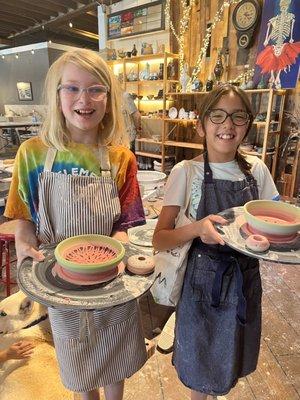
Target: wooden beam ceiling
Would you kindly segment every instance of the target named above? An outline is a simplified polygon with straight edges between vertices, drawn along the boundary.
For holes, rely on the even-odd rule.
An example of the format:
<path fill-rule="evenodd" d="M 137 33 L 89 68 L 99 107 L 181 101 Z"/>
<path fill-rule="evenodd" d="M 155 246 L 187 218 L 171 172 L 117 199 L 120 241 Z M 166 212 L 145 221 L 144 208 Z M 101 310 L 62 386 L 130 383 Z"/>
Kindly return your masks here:
<path fill-rule="evenodd" d="M 98 27 L 97 8 L 102 1 L 86 0 L 0 0 L 0 40 L 6 41 L 7 45 L 14 46 L 34 43 L 38 41 L 50 40 L 60 42 L 60 34 L 62 40 L 67 37 L 69 42 L 74 38 L 74 46 L 80 41 L 87 44 L 96 43 L 98 39 Z M 104 0 L 103 3 L 107 5 L 115 3 L 121 0 Z M 73 22 L 73 28 L 69 28 L 68 23 Z"/>

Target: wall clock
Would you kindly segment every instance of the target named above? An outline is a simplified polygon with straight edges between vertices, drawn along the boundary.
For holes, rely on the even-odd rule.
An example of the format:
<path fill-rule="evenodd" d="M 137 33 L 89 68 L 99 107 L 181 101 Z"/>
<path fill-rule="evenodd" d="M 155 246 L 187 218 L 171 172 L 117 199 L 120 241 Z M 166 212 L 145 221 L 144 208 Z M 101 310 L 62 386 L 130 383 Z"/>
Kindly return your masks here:
<path fill-rule="evenodd" d="M 233 12 L 232 19 L 233 24 L 237 31 L 238 46 L 242 48 L 246 48 L 250 45 L 254 30 L 259 20 L 261 12 L 261 8 L 260 3 L 256 0 L 243 0 L 239 3 L 238 3 Z"/>

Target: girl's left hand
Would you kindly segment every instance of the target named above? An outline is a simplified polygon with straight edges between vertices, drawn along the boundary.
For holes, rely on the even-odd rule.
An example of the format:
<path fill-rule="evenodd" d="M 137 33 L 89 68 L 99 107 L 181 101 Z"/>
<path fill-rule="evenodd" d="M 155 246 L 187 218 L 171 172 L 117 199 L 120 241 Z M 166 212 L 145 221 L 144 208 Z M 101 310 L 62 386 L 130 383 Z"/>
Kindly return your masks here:
<path fill-rule="evenodd" d="M 217 231 L 213 224 L 214 223 L 218 223 L 222 225 L 226 224 L 228 221 L 220 216 L 216 215 L 210 215 L 197 222 L 199 225 L 199 235 L 203 243 L 208 244 L 216 244 L 225 245 L 225 243 L 221 236 Z"/>

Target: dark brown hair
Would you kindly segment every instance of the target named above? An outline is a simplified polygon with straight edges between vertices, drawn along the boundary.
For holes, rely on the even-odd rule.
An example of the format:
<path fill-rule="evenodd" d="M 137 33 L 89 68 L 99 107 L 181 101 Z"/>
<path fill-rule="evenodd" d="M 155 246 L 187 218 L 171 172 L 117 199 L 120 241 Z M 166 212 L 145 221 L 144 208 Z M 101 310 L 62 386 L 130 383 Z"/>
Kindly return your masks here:
<path fill-rule="evenodd" d="M 249 115 L 250 119 L 249 121 L 247 130 L 244 139 L 250 131 L 253 121 L 253 111 L 249 99 L 247 95 L 243 90 L 236 86 L 229 84 L 221 84 L 211 91 L 205 98 L 200 107 L 199 112 L 199 119 L 201 123 L 203 131 L 204 131 L 206 135 L 205 124 L 205 118 L 207 117 L 207 113 L 217 104 L 221 97 L 232 93 L 239 97 L 245 107 L 246 111 Z M 242 172 L 248 174 L 251 168 L 251 164 L 247 162 L 244 155 L 242 154 L 240 150 L 237 150 L 235 158 Z M 204 137 L 204 150 L 207 151 L 206 145 L 206 141 Z"/>

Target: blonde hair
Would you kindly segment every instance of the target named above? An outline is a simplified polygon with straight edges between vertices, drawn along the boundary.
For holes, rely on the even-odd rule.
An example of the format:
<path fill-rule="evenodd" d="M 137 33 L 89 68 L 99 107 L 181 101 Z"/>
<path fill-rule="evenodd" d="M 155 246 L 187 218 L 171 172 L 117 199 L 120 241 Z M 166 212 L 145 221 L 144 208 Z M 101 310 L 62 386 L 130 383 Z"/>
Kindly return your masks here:
<path fill-rule="evenodd" d="M 129 140 L 128 135 L 124 127 L 124 123 L 121 108 L 121 102 L 122 96 L 118 85 L 112 72 L 99 54 L 91 50 L 85 49 L 79 49 L 73 51 L 67 52 L 58 58 L 51 66 L 47 74 L 44 87 L 44 97 L 47 110 L 45 119 L 40 131 L 40 136 L 44 144 L 48 146 L 53 147 L 60 151 L 66 151 L 70 141 L 70 133 L 67 128 L 65 118 L 61 110 L 59 94 L 57 90 L 62 78 L 64 68 L 66 64 L 71 63 L 87 71 L 97 77 L 101 83 L 108 87 L 109 92 L 107 96 L 107 112 L 99 125 L 99 143 L 106 145 L 120 145 L 129 146 Z"/>
<path fill-rule="evenodd" d="M 245 139 L 251 129 L 254 117 L 252 107 L 248 97 L 246 93 L 240 88 L 230 84 L 221 84 L 208 94 L 198 110 L 200 115 L 199 119 L 201 122 L 202 127 L 206 135 L 205 120 L 209 111 L 216 105 L 223 95 L 224 96 L 233 93 L 240 98 L 249 116 L 249 121 L 247 129 L 243 140 Z M 247 161 L 243 153 L 238 149 L 236 153 L 235 158 L 242 172 L 246 174 L 250 172 L 251 168 L 251 164 Z M 206 142 L 204 137 L 204 150 L 207 151 Z"/>

